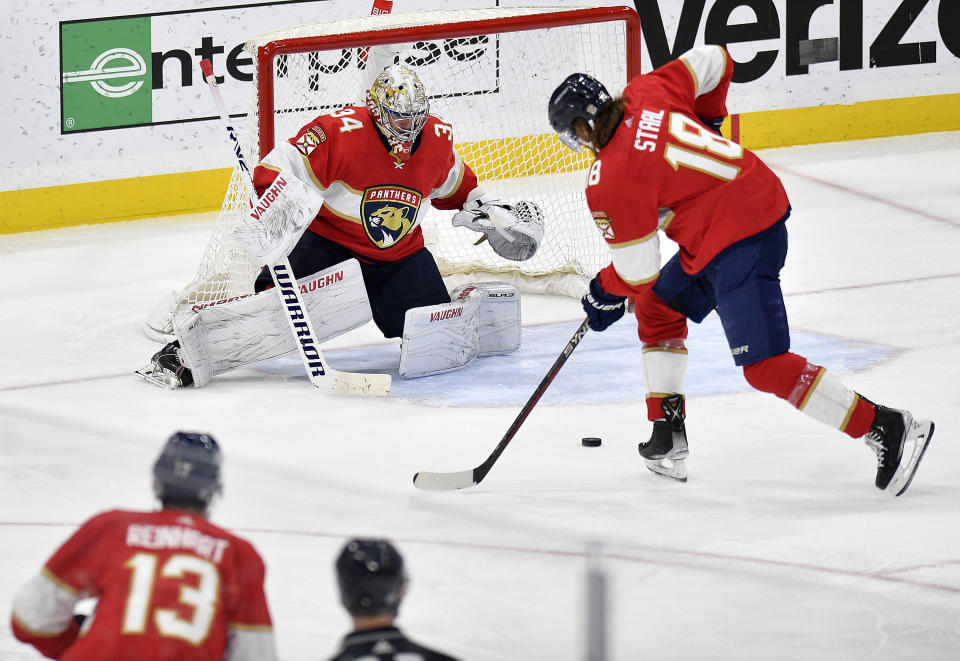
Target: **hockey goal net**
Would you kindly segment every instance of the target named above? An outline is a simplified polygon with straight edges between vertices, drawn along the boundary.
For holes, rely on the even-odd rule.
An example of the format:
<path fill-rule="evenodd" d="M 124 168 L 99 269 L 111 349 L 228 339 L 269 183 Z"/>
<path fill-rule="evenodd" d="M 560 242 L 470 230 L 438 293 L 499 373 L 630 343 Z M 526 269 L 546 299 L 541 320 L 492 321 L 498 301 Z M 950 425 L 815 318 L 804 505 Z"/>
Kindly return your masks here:
<path fill-rule="evenodd" d="M 576 154 L 562 146 L 547 121 L 547 102 L 553 89 L 571 72 L 587 72 L 617 91 L 640 70 L 640 28 L 636 11 L 626 7 L 581 8 L 513 7 L 457 10 L 439 10 L 362 17 L 293 27 L 251 39 L 244 48 L 253 56 L 255 96 L 239 139 L 248 159 L 257 160 L 318 115 L 364 101 L 366 88 L 382 67 L 399 60 L 417 70 L 430 99 L 430 112 L 453 125 L 455 148 L 476 173 L 484 189 L 509 202 L 524 199 L 538 203 L 545 213 L 545 236 L 537 255 L 523 263 L 500 259 L 486 243 L 474 246 L 478 233 L 451 226 L 452 213 L 427 208 L 422 224 L 425 239 L 450 289 L 468 280 L 493 279 L 517 282 L 524 290 L 580 296 L 590 278 L 609 261 L 608 248 L 594 225 L 584 199 L 585 170 L 591 158 L 586 149 Z M 231 239 L 231 230 L 247 216 L 247 188 L 236 170 L 194 279 L 181 290 L 164 297 L 147 316 L 146 333 L 158 341 L 172 332 L 171 319 L 176 309 L 248 294 L 260 267 Z"/>

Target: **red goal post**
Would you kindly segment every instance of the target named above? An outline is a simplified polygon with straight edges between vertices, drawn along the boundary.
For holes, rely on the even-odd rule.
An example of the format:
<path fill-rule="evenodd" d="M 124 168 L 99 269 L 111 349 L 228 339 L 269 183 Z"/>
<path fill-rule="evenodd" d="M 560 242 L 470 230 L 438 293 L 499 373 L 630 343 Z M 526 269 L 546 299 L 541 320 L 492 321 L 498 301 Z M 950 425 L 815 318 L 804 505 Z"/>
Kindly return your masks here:
<path fill-rule="evenodd" d="M 279 140 L 289 138 L 316 116 L 346 105 L 362 105 L 366 87 L 384 64 L 399 60 L 412 66 L 424 81 L 432 111 L 454 126 L 454 145 L 462 159 L 476 172 L 484 189 L 508 201 L 526 199 L 539 203 L 546 216 L 546 232 L 540 251 L 528 262 L 509 262 L 496 256 L 485 243 L 475 247 L 476 233 L 450 225 L 451 212 L 438 212 L 425 202 L 420 221 L 426 242 L 451 289 L 463 282 L 494 279 L 517 282 L 525 290 L 580 296 L 590 278 L 609 261 L 609 251 L 593 223 L 582 192 L 590 156 L 585 149 L 576 154 L 564 148 L 548 125 L 546 108 L 549 94 L 568 74 L 579 70 L 596 76 L 615 94 L 640 70 L 641 39 L 639 17 L 632 7 L 567 8 L 547 7 L 498 7 L 477 9 L 435 10 L 361 17 L 291 27 L 254 38 L 244 46 L 254 59 L 254 96 L 240 140 L 246 155 L 264 157 Z M 150 311 L 146 324 L 147 334 L 159 340 L 168 332 L 174 310 L 250 293 L 259 268 L 232 239 L 230 232 L 244 217 L 248 203 L 245 185 L 235 171 L 219 217 L 193 280 L 180 291 L 170 293 Z"/>

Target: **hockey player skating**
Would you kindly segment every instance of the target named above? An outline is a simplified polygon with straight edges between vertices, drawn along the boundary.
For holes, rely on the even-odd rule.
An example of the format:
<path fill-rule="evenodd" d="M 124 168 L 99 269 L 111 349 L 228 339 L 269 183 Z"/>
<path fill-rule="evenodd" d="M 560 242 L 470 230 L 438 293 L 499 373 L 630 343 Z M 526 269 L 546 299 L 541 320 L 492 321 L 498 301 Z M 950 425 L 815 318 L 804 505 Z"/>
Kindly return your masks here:
<path fill-rule="evenodd" d="M 380 539 L 353 539 L 346 543 L 336 561 L 335 566 L 341 602 L 352 618 L 354 630 L 343 638 L 341 647 L 331 661 L 350 661 L 364 659 L 377 659 L 381 661 L 401 661 L 405 659 L 418 659 L 424 661 L 456 661 L 452 657 L 424 647 L 410 640 L 394 625 L 398 610 L 405 595 L 408 580 L 402 556 L 389 541 Z"/>
<path fill-rule="evenodd" d="M 291 237 L 285 226 L 243 227 L 235 237 L 272 237 L 291 246 L 288 257 L 319 340 L 329 339 L 373 319 L 386 338 L 402 337 L 400 375 L 419 376 L 460 368 L 477 356 L 511 352 L 520 345 L 519 290 L 508 283 L 480 283 L 456 289 L 451 300 L 432 254 L 425 248 L 420 222 L 427 201 L 439 210 L 457 210 L 451 223 L 482 233 L 498 256 L 517 262 L 531 258 L 538 248 L 543 234 L 543 212 L 532 202 L 505 203 L 480 189 L 475 174 L 453 149 L 453 127 L 429 113 L 429 103 L 422 82 L 412 69 L 392 64 L 377 77 L 368 91 L 366 106 L 348 106 L 316 118 L 272 150 L 254 170 L 253 177 L 259 201 L 253 212 L 275 206 L 289 181 L 302 182 L 305 192 L 299 204 L 308 206 L 309 227 Z M 215 374 L 294 350 L 294 340 L 274 311 L 281 305 L 273 291 L 178 314 L 173 321 L 176 341 L 165 346 L 139 374 L 159 385 L 172 387 L 205 385 Z M 257 293 L 273 286 L 266 268 L 254 283 Z"/>
<path fill-rule="evenodd" d="M 897 496 L 907 489 L 935 429 L 932 422 L 871 402 L 843 384 L 828 371 L 789 351 L 790 336 L 779 279 L 787 251 L 786 221 L 791 207 L 780 180 L 756 155 L 718 133 L 726 113 L 725 101 L 733 71 L 733 61 L 719 45 L 692 49 L 677 60 L 630 81 L 621 96 L 613 99 L 601 83 L 586 74 L 572 74 L 554 91 L 549 102 L 549 120 L 563 142 L 575 150 L 585 145 L 597 155 L 588 173 L 586 197 L 593 216 L 612 251 L 612 263 L 597 273 L 582 301 L 592 329 L 601 332 L 624 315 L 626 299 L 633 297 L 641 342 L 648 417 L 653 423 L 652 436 L 638 448 L 652 472 L 686 481 L 685 459 L 688 455 L 683 387 L 687 362 L 687 318 L 698 323 L 717 309 L 734 359 L 753 388 L 777 395 L 808 415 L 855 438 L 863 437 L 877 455 L 876 487 Z M 678 252 L 661 269 L 659 230 L 679 245 Z"/>
<path fill-rule="evenodd" d="M 207 521 L 208 508 L 221 489 L 220 450 L 212 436 L 179 431 L 169 438 L 153 467 L 154 490 L 163 510 L 151 512 L 111 510 L 88 520 L 52 555 L 39 574 L 20 589 L 13 601 L 12 627 L 15 635 L 52 659 L 98 661 L 177 659 L 183 661 L 270 661 L 276 658 L 271 620 L 264 591 L 264 564 L 252 544 Z M 98 599 L 94 613 L 84 619 L 73 614 L 76 603 L 87 596 Z"/>

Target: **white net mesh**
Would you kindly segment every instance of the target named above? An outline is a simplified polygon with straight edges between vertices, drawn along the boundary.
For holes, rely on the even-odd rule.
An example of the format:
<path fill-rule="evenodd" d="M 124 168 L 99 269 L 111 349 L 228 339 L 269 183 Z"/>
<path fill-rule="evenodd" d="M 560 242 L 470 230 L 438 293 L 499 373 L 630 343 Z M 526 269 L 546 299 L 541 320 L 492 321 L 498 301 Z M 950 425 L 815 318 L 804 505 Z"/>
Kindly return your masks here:
<path fill-rule="evenodd" d="M 398 60 L 414 68 L 425 84 L 431 112 L 453 125 L 455 148 L 480 179 L 483 188 L 509 202 L 526 198 L 542 206 L 546 221 L 545 237 L 537 255 L 523 263 L 500 259 L 486 243 L 476 246 L 477 233 L 450 225 L 451 213 L 429 208 L 422 222 L 425 239 L 450 287 L 480 277 L 514 281 L 529 290 L 580 296 L 587 280 L 609 261 L 609 251 L 593 223 L 584 199 L 585 170 L 591 157 L 584 149 L 578 155 L 564 148 L 548 125 L 546 107 L 551 92 L 570 72 L 587 72 L 615 91 L 625 86 L 628 56 L 624 20 L 512 31 L 504 24 L 536 15 L 538 23 L 564 19 L 572 9 L 543 7 L 434 11 L 366 17 L 296 27 L 255 38 L 246 44 L 256 63 L 258 47 L 277 53 L 272 70 L 255 67 L 254 85 L 258 92 L 240 140 L 248 160 L 256 161 L 278 141 L 289 138 L 318 115 L 345 105 L 362 103 L 368 85 L 383 66 Z M 245 217 L 247 188 L 236 171 L 224 199 L 221 213 L 193 282 L 153 310 L 147 325 L 165 333 L 172 308 L 249 293 L 259 268 L 230 237 L 230 230 Z M 367 38 L 375 42 L 384 29 L 394 44 L 360 48 Z M 261 135 L 258 119 L 262 111 L 274 135 Z M 481 31 L 472 21 L 486 21 Z M 270 97 L 267 75 L 274 91 Z"/>

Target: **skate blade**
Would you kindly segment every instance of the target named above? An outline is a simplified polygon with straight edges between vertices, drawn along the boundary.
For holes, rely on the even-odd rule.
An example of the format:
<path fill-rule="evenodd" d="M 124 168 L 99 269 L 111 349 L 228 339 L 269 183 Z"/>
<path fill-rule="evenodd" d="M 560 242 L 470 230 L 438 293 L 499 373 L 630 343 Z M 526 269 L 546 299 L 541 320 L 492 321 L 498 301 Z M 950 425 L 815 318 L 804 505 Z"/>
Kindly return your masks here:
<path fill-rule="evenodd" d="M 645 460 L 646 466 L 653 473 L 682 482 L 687 482 L 687 473 L 683 459 L 676 459 L 672 461 L 668 459 L 661 459 L 659 460 Z"/>
<path fill-rule="evenodd" d="M 905 441 L 904 454 L 909 450 L 909 458 L 901 461 L 901 464 L 887 487 L 886 491 L 895 497 L 902 495 L 910 485 L 933 435 L 935 427 L 934 422 L 927 420 L 912 420 Z"/>
<path fill-rule="evenodd" d="M 165 371 L 158 368 L 152 363 L 134 371 L 134 374 L 147 382 L 160 387 L 173 390 L 179 388 L 180 384 L 176 377 Z"/>

